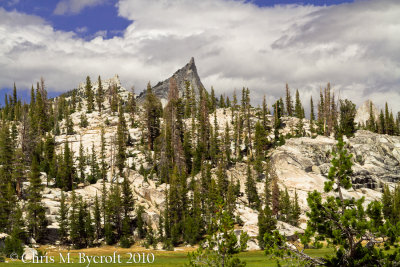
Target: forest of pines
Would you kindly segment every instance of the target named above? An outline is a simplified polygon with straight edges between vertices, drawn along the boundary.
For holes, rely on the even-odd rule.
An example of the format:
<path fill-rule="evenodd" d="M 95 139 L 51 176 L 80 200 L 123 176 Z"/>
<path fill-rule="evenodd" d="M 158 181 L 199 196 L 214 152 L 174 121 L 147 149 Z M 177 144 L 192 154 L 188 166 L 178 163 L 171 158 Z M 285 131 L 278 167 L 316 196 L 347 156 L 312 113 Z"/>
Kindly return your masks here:
<path fill-rule="evenodd" d="M 252 106 L 250 89 L 244 87 L 239 98 L 236 94 L 217 97 L 213 87 L 210 92 L 203 88 L 196 93 L 190 83 L 186 82 L 185 90 L 181 92 L 174 77 L 170 79 L 168 98 L 164 107 L 148 83 L 143 105 L 139 105 L 134 91 L 121 93 L 122 89 L 114 83 L 104 89 L 99 75 L 95 91 L 89 76 L 84 86 L 48 100 L 43 77 L 31 90 L 30 103 L 21 103 L 14 84 L 13 95 L 5 95 L 5 103 L 0 112 L 0 232 L 8 235 L 2 252 L 6 257 L 12 252 L 23 253 L 22 245 L 31 243 L 32 239 L 41 244 L 50 243 L 45 208 L 42 202 L 44 188 L 60 188 L 61 192 L 57 218 L 58 226 L 56 243 L 79 249 L 107 244 L 128 247 L 135 243 L 149 247 L 169 249 L 181 245 L 210 244 L 202 247 L 190 257 L 205 257 L 217 250 L 222 261 L 231 264 L 225 266 L 244 266 L 232 255 L 246 249 L 244 231 L 238 240 L 233 233 L 234 226 L 245 224 L 236 212 L 238 198 L 245 196 L 246 206 L 258 212 L 258 245 L 269 253 L 281 256 L 276 250 L 287 251 L 291 256 L 303 258 L 314 264 L 350 264 L 372 252 L 359 239 L 365 237 L 364 241 L 377 242 L 379 235 L 384 245 L 386 240 L 397 241 L 391 233 L 398 231 L 400 208 L 400 187 L 392 191 L 385 187 L 382 202 L 374 202 L 361 214 L 362 205 L 357 200 L 349 201 L 339 198 L 328 199 L 328 204 L 322 203 L 318 193 L 310 193 L 308 202 L 311 210 L 308 227 L 301 241 L 308 244 L 328 239 L 341 248 L 333 259 L 325 260 L 314 260 L 305 257 L 286 243 L 276 230 L 277 220 L 298 227 L 301 212 L 297 194 L 290 198 L 288 190 L 279 188 L 276 173 L 270 161 L 270 152 L 283 145 L 288 138 L 330 136 L 339 140 L 326 188 L 326 192 L 350 187 L 351 165 L 342 138 L 352 136 L 359 128 L 382 134 L 400 135 L 400 113 L 394 115 L 387 104 L 376 119 L 371 109 L 367 124 L 359 125 L 355 124 L 356 105 L 348 99 L 338 99 L 328 83 L 318 97 L 311 98 L 307 110 L 301 100 L 300 91 L 291 92 L 288 84 L 282 88 L 283 97 L 268 106 L 265 95 L 261 106 Z M 165 185 L 165 206 L 161 208 L 156 226 L 146 214 L 145 207 L 136 202 L 129 178 L 129 173 L 137 173 L 158 186 Z M 100 127 L 100 142 L 85 148 L 79 137 L 73 142 L 80 142 L 78 153 L 74 152 L 67 136 L 77 136 L 77 131 L 91 127 L 91 113 L 96 113 Z M 88 184 L 101 184 L 101 189 L 90 202 L 74 191 Z M 238 162 L 246 165 L 244 188 L 227 173 Z M 289 133 L 283 134 L 283 117 L 297 117 L 295 126 Z M 364 225 L 346 225 L 339 217 L 369 221 Z M 130 158 L 135 156 L 134 151 L 139 151 L 147 164 L 136 165 Z M 331 230 L 338 225 L 352 237 L 341 237 Z M 222 232 L 228 249 L 213 241 Z M 331 208 L 339 215 L 328 222 L 321 222 L 320 218 L 333 215 Z M 369 260 L 375 256 L 377 262 L 386 257 L 374 251 Z M 229 121 L 219 122 L 218 112 L 228 116 Z M 259 182 L 265 183 L 263 192 L 256 189 Z M 112 136 L 105 136 L 109 127 L 114 127 Z M 131 134 L 133 128 L 139 134 L 135 136 Z M 317 231 L 321 237 L 312 238 Z M 192 266 L 199 266 L 191 259 Z"/>

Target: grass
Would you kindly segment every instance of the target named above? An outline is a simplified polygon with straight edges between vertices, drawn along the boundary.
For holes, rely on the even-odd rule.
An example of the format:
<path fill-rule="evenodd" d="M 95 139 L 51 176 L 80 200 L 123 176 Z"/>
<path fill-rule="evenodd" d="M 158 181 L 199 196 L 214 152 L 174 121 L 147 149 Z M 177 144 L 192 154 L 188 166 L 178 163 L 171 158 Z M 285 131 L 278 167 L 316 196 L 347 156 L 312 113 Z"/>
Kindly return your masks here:
<path fill-rule="evenodd" d="M 92 262 L 89 266 L 140 266 L 163 267 L 174 267 L 183 266 L 188 262 L 187 257 L 187 253 L 193 249 L 182 248 L 182 251 L 158 251 L 146 250 L 140 247 L 135 247 L 128 249 L 124 249 L 112 247 L 103 247 L 101 248 L 95 248 L 79 250 L 69 250 L 71 251 L 46 248 L 42 248 L 42 252 L 44 249 L 48 254 L 46 255 L 54 257 L 54 263 L 45 263 L 45 259 L 43 259 L 43 263 L 24 263 L 20 260 L 16 261 L 12 261 L 8 258 L 9 263 L 0 263 L 0 266 L 24 267 L 33 266 L 67 266 L 71 267 L 88 266 L 88 262 L 83 263 L 79 263 L 79 253 L 85 253 L 85 255 L 94 256 L 98 256 L 97 260 L 100 261 L 100 256 L 111 256 L 116 250 L 116 255 L 120 255 L 120 263 L 118 263 L 118 257 L 115 258 L 116 263 L 98 263 L 96 264 Z M 276 266 L 276 261 L 266 256 L 263 251 L 251 251 L 247 252 L 243 252 L 238 255 L 240 259 L 247 262 L 247 266 L 253 267 L 259 267 Z M 141 255 L 146 255 L 149 253 L 154 253 L 154 257 L 155 259 L 153 263 L 134 263 L 131 258 L 132 263 L 128 263 L 130 257 L 129 253 L 138 253 Z M 311 256 L 323 256 L 332 253 L 331 249 L 323 248 L 325 249 L 311 249 L 304 251 Z M 59 253 L 62 253 L 63 257 L 66 258 L 69 252 L 70 254 L 70 263 L 60 263 Z M 138 258 L 138 254 L 136 254 L 136 261 Z"/>

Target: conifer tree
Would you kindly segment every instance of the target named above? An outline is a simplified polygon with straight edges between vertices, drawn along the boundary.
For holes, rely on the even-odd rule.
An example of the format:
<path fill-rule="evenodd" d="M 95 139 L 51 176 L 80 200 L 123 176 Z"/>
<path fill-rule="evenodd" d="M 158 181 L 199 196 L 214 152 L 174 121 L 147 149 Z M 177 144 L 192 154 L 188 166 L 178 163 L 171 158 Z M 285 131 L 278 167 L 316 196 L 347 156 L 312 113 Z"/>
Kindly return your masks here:
<path fill-rule="evenodd" d="M 286 82 L 286 114 L 289 116 L 293 116 L 294 109 L 293 108 L 293 102 L 291 98 L 290 90 L 288 85 Z M 296 96 L 296 111 L 297 109 L 297 94 Z"/>
<path fill-rule="evenodd" d="M 143 217 L 144 210 L 143 206 L 139 205 L 136 214 L 137 212 L 137 226 L 139 238 L 144 238 L 146 233 L 145 228 Z M 168 205 L 167 206 L 168 208 Z"/>
<path fill-rule="evenodd" d="M 94 147 L 94 143 L 92 143 L 91 157 L 90 160 L 90 168 L 91 172 L 89 177 L 88 178 L 88 182 L 92 184 L 96 183 L 100 176 L 100 171 L 99 166 L 97 162 L 97 158 L 96 153 Z"/>
<path fill-rule="evenodd" d="M 265 94 L 263 98 L 262 111 L 262 125 L 266 131 L 269 127 L 268 125 L 269 121 L 267 115 L 268 113 L 269 115 L 269 113 L 266 101 L 266 97 Z"/>
<path fill-rule="evenodd" d="M 35 240 L 39 240 L 45 236 L 45 234 L 47 223 L 45 216 L 45 210 L 41 202 L 42 196 L 41 192 L 43 185 L 42 187 L 39 169 L 39 164 L 37 158 L 35 154 L 32 160 L 31 171 L 29 180 L 30 184 L 28 188 L 28 194 L 27 201 L 28 199 L 27 208 L 28 229 L 30 234 Z"/>
<path fill-rule="evenodd" d="M 101 179 L 104 181 L 106 179 L 107 171 L 107 165 L 105 160 L 106 146 L 105 139 L 104 135 L 105 135 L 104 127 L 102 125 L 101 130 L 101 141 L 100 156 L 101 174 Z"/>
<path fill-rule="evenodd" d="M 356 111 L 355 104 L 353 103 L 349 100 L 345 99 L 344 102 L 342 99 L 340 102 L 340 119 L 339 134 L 341 135 L 345 135 L 349 137 L 353 136 L 354 132 L 356 131 L 355 127 L 355 123 L 354 120 L 356 115 Z"/>
<path fill-rule="evenodd" d="M 255 138 L 254 142 L 255 150 L 255 160 L 254 167 L 258 175 L 258 181 L 261 176 L 261 174 L 263 170 L 262 162 L 264 159 L 265 151 L 267 147 L 267 141 L 265 132 L 266 130 L 260 122 L 258 121 L 255 126 Z"/>
<path fill-rule="evenodd" d="M 11 210 L 12 205 L 11 201 L 10 196 L 12 196 L 12 191 L 10 195 L 10 189 L 12 188 L 11 183 L 6 176 L 5 172 L 3 167 L 0 167 L 0 231 L 5 232 L 9 232 L 9 217 L 12 212 L 12 208 Z"/>
<path fill-rule="evenodd" d="M 88 125 L 88 121 L 85 113 L 83 111 L 80 116 L 80 121 L 79 126 L 83 128 L 86 128 Z"/>
<path fill-rule="evenodd" d="M 265 244 L 264 241 L 264 237 L 266 233 L 272 233 L 272 231 L 276 229 L 276 220 L 273 215 L 271 201 L 271 188 L 270 190 L 271 182 L 270 184 L 271 177 L 270 173 L 272 170 L 268 167 L 266 171 L 266 176 L 264 190 L 264 199 L 263 203 L 264 207 L 263 209 L 261 204 L 258 217 L 258 222 L 259 232 L 257 238 L 259 242 L 259 246 L 263 249 Z M 268 165 L 269 166 L 269 162 Z"/>
<path fill-rule="evenodd" d="M 300 98 L 299 93 L 299 92 L 297 89 L 296 91 L 295 108 L 294 113 L 295 117 L 300 118 L 298 119 L 302 119 L 304 118 L 303 113 L 303 109 Z"/>
<path fill-rule="evenodd" d="M 294 199 L 292 205 L 291 204 L 292 209 L 291 214 L 291 219 L 290 224 L 295 225 L 293 226 L 298 226 L 299 222 L 299 217 L 300 219 L 301 210 L 298 201 L 298 195 L 296 190 L 295 192 Z"/>
<path fill-rule="evenodd" d="M 89 76 L 87 76 L 86 81 L 85 92 L 87 100 L 87 113 L 91 113 L 94 109 L 94 102 L 93 91 L 91 81 Z"/>
<path fill-rule="evenodd" d="M 79 153 L 78 161 L 79 175 L 79 179 L 81 183 L 85 182 L 85 177 L 86 161 L 86 157 L 84 154 L 84 150 L 82 142 L 82 140 L 80 140 Z"/>
<path fill-rule="evenodd" d="M 104 98 L 104 92 L 100 75 L 98 77 L 98 84 L 97 97 L 96 99 L 99 112 L 103 111 L 102 110 Z"/>
<path fill-rule="evenodd" d="M 122 187 L 122 205 L 123 213 L 125 218 L 128 217 L 130 212 L 134 210 L 134 202 L 132 193 L 132 189 L 131 189 L 129 180 L 128 180 L 125 175 L 123 180 Z"/>
<path fill-rule="evenodd" d="M 210 103 L 209 108 L 209 112 L 212 113 L 216 110 L 217 104 L 217 102 L 214 89 L 212 86 L 211 88 Z"/>
<path fill-rule="evenodd" d="M 13 144 L 11 138 L 10 130 L 8 122 L 4 121 L 3 120 L 2 125 L 2 126 L 0 130 L 0 164 L 2 167 L 4 172 L 6 184 L 11 181 L 12 173 L 13 169 L 12 159 L 13 161 L 13 149 L 14 151 Z"/>
<path fill-rule="evenodd" d="M 13 210 L 10 216 L 9 225 L 10 223 L 10 236 L 6 237 L 4 241 L 4 245 L 3 252 L 9 258 L 12 253 L 16 253 L 20 258 L 24 251 L 22 243 L 26 238 L 26 234 L 24 228 L 25 223 L 22 217 L 22 211 L 18 202 L 13 208 Z M 16 199 L 12 202 L 15 203 Z"/>
<path fill-rule="evenodd" d="M 109 196 L 107 202 L 107 211 L 109 218 L 109 225 L 111 232 L 105 233 L 109 237 L 105 237 L 109 240 L 108 244 L 111 244 L 117 240 L 120 236 L 122 232 L 122 227 L 123 211 L 120 185 L 118 183 L 114 183 L 111 187 Z M 113 233 L 115 230 L 116 234 Z"/>
<path fill-rule="evenodd" d="M 65 194 L 62 190 L 61 193 L 60 206 L 58 219 L 59 228 L 59 232 L 58 230 L 60 242 L 61 244 L 65 244 L 68 238 L 68 230 L 69 232 L 68 225 L 68 206 L 66 202 Z"/>
<path fill-rule="evenodd" d="M 64 146 L 63 165 L 61 167 L 62 183 L 62 187 L 64 191 L 68 191 L 72 190 L 74 182 L 75 182 L 75 169 L 73 163 L 73 155 L 69 147 L 68 141 L 67 140 L 64 144 Z"/>
<path fill-rule="evenodd" d="M 255 182 L 252 176 L 252 172 L 251 169 L 250 164 L 248 161 L 247 168 L 247 175 L 245 192 L 246 192 L 248 203 L 250 208 L 255 208 L 255 209 L 259 207 L 260 203 L 257 191 Z"/>
<path fill-rule="evenodd" d="M 84 234 L 85 238 L 84 243 L 86 247 L 90 247 L 93 246 L 93 242 L 95 233 L 95 230 L 93 226 L 93 222 L 89 208 L 87 203 L 85 202 L 83 202 L 82 206 L 83 211 L 84 225 L 84 231 L 82 231 Z"/>
<path fill-rule="evenodd" d="M 279 214 L 280 208 L 280 191 L 279 187 L 277 183 L 277 178 L 275 173 L 273 171 L 272 176 L 272 208 L 273 214 L 277 216 Z"/>
<path fill-rule="evenodd" d="M 230 164 L 231 160 L 231 145 L 230 132 L 230 128 L 228 123 L 227 121 L 225 127 L 224 142 L 224 146 L 223 150 L 225 158 L 225 160 L 226 164 Z"/>
<path fill-rule="evenodd" d="M 69 111 L 67 110 L 65 115 L 66 119 L 65 120 L 66 134 L 69 135 L 73 135 L 75 133 L 73 128 L 74 124 L 72 120 L 71 119 Z"/>
<path fill-rule="evenodd" d="M 116 164 L 118 168 L 120 175 L 121 175 L 125 166 L 126 152 L 126 143 L 127 137 L 126 139 L 127 132 L 127 128 L 124 114 L 123 112 L 122 103 L 120 103 L 119 110 L 118 122 L 117 127 L 117 147 Z"/>
<path fill-rule="evenodd" d="M 223 205 L 219 204 L 215 216 L 212 221 L 211 232 L 207 239 L 207 242 L 203 245 L 206 247 L 200 246 L 198 250 L 189 254 L 189 266 L 193 266 L 197 267 L 204 266 L 232 266 L 241 267 L 247 265 L 234 255 L 240 252 L 241 248 L 234 233 L 234 229 L 233 220 L 227 211 L 223 210 Z"/>
<path fill-rule="evenodd" d="M 137 110 L 137 106 L 135 93 L 135 89 L 132 85 L 131 92 L 129 95 L 128 104 L 128 109 L 130 116 L 131 127 L 136 127 L 135 124 L 135 117 Z"/>
<path fill-rule="evenodd" d="M 386 133 L 385 122 L 383 111 L 381 110 L 379 117 L 378 126 L 378 133 L 383 134 L 385 134 Z"/>
<path fill-rule="evenodd" d="M 152 89 L 150 83 L 150 81 L 147 86 L 146 97 L 146 106 L 145 104 L 146 115 L 147 137 L 149 151 L 154 149 L 154 144 L 155 140 L 160 134 L 160 119 L 162 112 L 162 106 L 160 101 L 152 91 Z"/>
<path fill-rule="evenodd" d="M 94 226 L 96 237 L 97 240 L 101 238 L 102 234 L 101 219 L 101 213 L 99 199 L 96 191 L 96 195 L 95 197 L 93 214 L 94 218 Z"/>
<path fill-rule="evenodd" d="M 281 191 L 280 198 L 280 207 L 281 215 L 283 215 L 283 220 L 288 223 L 291 221 L 292 215 L 292 208 L 289 194 L 287 188 L 285 188 L 285 191 Z"/>

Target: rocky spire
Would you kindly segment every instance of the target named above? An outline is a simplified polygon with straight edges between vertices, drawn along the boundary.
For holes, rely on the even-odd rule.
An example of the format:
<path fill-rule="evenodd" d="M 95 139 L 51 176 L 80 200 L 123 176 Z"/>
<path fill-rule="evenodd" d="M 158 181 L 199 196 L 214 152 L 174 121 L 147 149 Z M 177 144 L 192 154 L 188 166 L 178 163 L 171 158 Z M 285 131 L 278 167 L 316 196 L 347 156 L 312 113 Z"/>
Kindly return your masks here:
<path fill-rule="evenodd" d="M 160 98 L 163 104 L 165 104 L 168 98 L 170 79 L 174 76 L 179 91 L 179 95 L 182 96 L 185 90 L 185 84 L 188 80 L 193 87 L 197 95 L 199 92 L 200 88 L 204 87 L 197 72 L 197 68 L 196 67 L 194 58 L 192 57 L 188 63 L 182 68 L 176 71 L 172 76 L 165 80 L 155 85 L 152 89 L 156 96 Z M 145 91 L 139 95 L 138 100 L 138 104 L 144 103 L 145 95 Z"/>

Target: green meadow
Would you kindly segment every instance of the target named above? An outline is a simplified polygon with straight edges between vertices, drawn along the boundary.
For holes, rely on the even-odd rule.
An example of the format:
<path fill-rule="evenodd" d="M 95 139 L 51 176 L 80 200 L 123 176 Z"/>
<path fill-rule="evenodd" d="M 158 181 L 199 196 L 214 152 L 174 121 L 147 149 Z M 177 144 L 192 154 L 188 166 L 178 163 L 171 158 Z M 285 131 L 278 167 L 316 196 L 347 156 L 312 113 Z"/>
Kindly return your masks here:
<path fill-rule="evenodd" d="M 147 266 L 156 267 L 183 266 L 188 262 L 187 255 L 190 250 L 186 251 L 156 251 L 148 250 L 110 248 L 103 248 L 80 250 L 59 250 L 45 250 L 49 253 L 47 255 L 53 257 L 54 263 L 48 257 L 48 263 L 45 263 L 45 258 L 42 259 L 43 263 L 24 263 L 20 260 L 12 261 L 9 258 L 7 263 L 0 263 L 0 266 L 26 267 L 29 266 L 69 266 L 71 267 L 86 266 Z M 238 254 L 239 258 L 247 262 L 247 266 L 264 267 L 277 265 L 277 261 L 265 255 L 263 251 L 250 251 Z M 332 249 L 328 248 L 321 249 L 311 249 L 304 251 L 311 256 L 323 256 L 332 253 Z M 83 253 L 87 256 L 91 257 L 91 264 L 88 261 L 86 256 L 83 263 Z M 146 258 L 144 263 L 143 263 L 143 254 L 145 258 L 149 255 L 149 263 Z M 63 264 L 59 254 L 63 256 L 65 262 Z M 68 252 L 70 256 L 69 263 L 67 258 Z M 151 254 L 149 253 L 154 253 L 154 262 Z M 99 262 L 94 264 L 93 260 Z M 139 259 L 139 254 L 141 258 Z"/>

